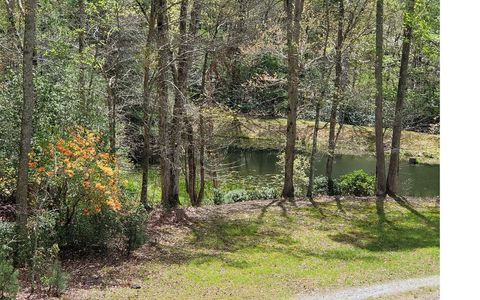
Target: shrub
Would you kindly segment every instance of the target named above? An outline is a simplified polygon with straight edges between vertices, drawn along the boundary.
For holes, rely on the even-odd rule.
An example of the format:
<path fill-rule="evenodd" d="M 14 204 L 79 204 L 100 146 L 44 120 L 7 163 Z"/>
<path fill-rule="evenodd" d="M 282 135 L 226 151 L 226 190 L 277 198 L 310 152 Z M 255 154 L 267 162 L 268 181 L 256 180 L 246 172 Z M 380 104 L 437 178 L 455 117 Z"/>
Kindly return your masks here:
<path fill-rule="evenodd" d="M 367 174 L 364 170 L 357 170 L 341 177 L 338 182 L 338 186 L 340 191 L 342 195 L 367 196 L 374 195 L 375 191 L 375 177 Z"/>
<path fill-rule="evenodd" d="M 2 254 L 8 258 L 13 250 L 13 244 L 15 240 L 15 223 L 11 222 L 0 222 L 0 253 L 4 253 Z"/>
<path fill-rule="evenodd" d="M 261 188 L 254 190 L 248 192 L 248 196 L 249 200 L 261 200 L 274 199 L 278 197 L 278 193 L 276 189 L 266 187 L 268 188 Z"/>
<path fill-rule="evenodd" d="M 220 205 L 224 203 L 224 194 L 222 190 L 214 188 L 213 191 L 213 201 L 215 205 Z"/>
<path fill-rule="evenodd" d="M 66 223 L 71 220 L 73 212 L 80 209 L 86 214 L 95 214 L 106 208 L 117 211 L 122 207 L 119 201 L 120 194 L 119 179 L 119 173 L 116 167 L 116 157 L 106 152 L 106 147 L 101 140 L 102 135 L 80 127 L 76 127 L 68 131 L 68 135 L 56 138 L 55 142 L 43 146 L 30 153 L 29 167 L 37 184 L 48 187 L 49 197 L 62 201 L 62 208 Z"/>
<path fill-rule="evenodd" d="M 7 258 L 3 251 L 0 251 L 0 299 L 15 299 L 19 288 L 18 279 L 18 270 L 15 270 L 11 260 Z"/>
<path fill-rule="evenodd" d="M 91 253 L 97 251 L 103 251 L 107 250 L 108 242 L 114 238 L 122 234 L 122 223 L 119 214 L 106 208 L 98 213 L 88 214 L 79 211 L 75 213 L 73 219 L 68 226 L 64 226 L 60 228 L 60 238 L 62 250 L 70 250 L 80 252 Z"/>
<path fill-rule="evenodd" d="M 146 239 L 146 226 L 148 218 L 148 215 L 143 206 L 139 206 L 136 210 L 133 210 L 127 214 L 123 218 L 123 223 L 124 233 L 127 239 L 127 249 L 128 253 L 138 248 L 145 243 Z"/>
<path fill-rule="evenodd" d="M 246 190 L 242 189 L 235 189 L 237 190 L 233 190 L 226 193 L 223 198 L 224 198 L 223 203 L 227 204 L 230 203 L 239 202 L 249 200 L 248 193 Z"/>
<path fill-rule="evenodd" d="M 72 250 L 81 250 L 104 249 L 108 241 L 123 231 L 119 213 L 122 208 L 124 198 L 121 192 L 116 157 L 108 153 L 107 147 L 102 141 L 103 135 L 81 127 L 75 127 L 68 130 L 64 135 L 53 137 L 52 142 L 43 144 L 35 148 L 30 154 L 29 167 L 33 178 L 32 198 L 39 199 L 50 199 L 41 205 L 59 213 L 56 221 L 60 247 Z"/>
<path fill-rule="evenodd" d="M 328 178 L 325 176 L 319 176 L 314 178 L 313 185 L 313 193 L 314 195 L 323 194 L 328 194 Z M 337 180 L 333 178 L 333 189 L 334 195 L 339 195 L 340 193 Z"/>
<path fill-rule="evenodd" d="M 62 271 L 61 264 L 59 260 L 55 259 L 53 263 L 50 267 L 48 272 L 42 276 L 41 280 L 42 284 L 48 288 L 48 294 L 58 298 L 65 291 L 67 282 L 69 277 L 68 273 Z"/>

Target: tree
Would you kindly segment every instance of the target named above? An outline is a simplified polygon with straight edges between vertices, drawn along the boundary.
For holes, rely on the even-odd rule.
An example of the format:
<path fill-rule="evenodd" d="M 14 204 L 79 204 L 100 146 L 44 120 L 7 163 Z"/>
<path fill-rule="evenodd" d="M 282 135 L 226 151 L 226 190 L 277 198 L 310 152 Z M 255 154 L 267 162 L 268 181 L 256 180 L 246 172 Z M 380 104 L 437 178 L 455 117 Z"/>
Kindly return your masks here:
<path fill-rule="evenodd" d="M 321 78 L 320 82 L 321 86 L 321 90 L 319 99 L 314 99 L 316 100 L 315 107 L 315 120 L 313 136 L 312 148 L 310 156 L 309 167 L 309 172 L 307 192 L 306 196 L 311 199 L 313 195 L 314 167 L 314 162 L 317 151 L 318 138 L 318 134 L 320 121 L 320 115 L 321 103 L 326 95 L 327 86 L 326 79 L 330 76 L 329 68 L 326 67 L 327 61 L 327 52 L 328 44 L 330 33 L 330 6 L 328 2 L 329 1 L 325 1 L 325 10 L 326 26 L 324 36 L 322 59 L 321 72 Z"/>
<path fill-rule="evenodd" d="M 376 166 L 376 194 L 377 198 L 376 203 L 377 213 L 382 221 L 384 217 L 384 201 L 386 188 L 385 171 L 385 163 L 383 137 L 383 79 L 382 75 L 383 63 L 383 0 L 376 0 L 376 41 L 375 74 L 376 89 L 375 108 L 375 132 Z"/>
<path fill-rule="evenodd" d="M 16 221 L 18 233 L 20 241 L 25 241 L 27 233 L 28 203 L 28 194 L 29 178 L 28 174 L 29 166 L 29 156 L 31 145 L 33 130 L 32 122 L 35 103 L 34 68 L 34 61 L 36 37 L 36 0 L 27 0 L 25 3 L 25 13 L 24 17 L 25 21 L 23 49 L 23 102 L 21 128 L 20 145 L 16 196 Z"/>
<path fill-rule="evenodd" d="M 397 194 L 399 165 L 400 143 L 402 124 L 402 119 L 403 109 L 407 87 L 408 69 L 410 50 L 413 34 L 413 26 L 412 22 L 415 6 L 415 0 L 408 0 L 406 11 L 404 17 L 404 23 L 402 47 L 400 71 L 396 99 L 395 113 L 394 117 L 390 159 L 387 181 L 387 193 L 393 195 Z"/>
<path fill-rule="evenodd" d="M 287 199 L 294 199 L 294 182 L 293 184 L 295 152 L 296 132 L 297 105 L 298 101 L 299 69 L 299 45 L 301 24 L 300 26 L 304 2 L 303 0 L 285 0 L 285 8 L 287 16 L 286 21 L 287 38 L 288 76 L 288 102 L 287 125 L 285 157 L 285 167 L 284 182 L 282 196 Z"/>
<path fill-rule="evenodd" d="M 85 62 L 84 53 L 86 44 L 85 39 L 86 21 L 85 8 L 85 0 L 78 0 L 78 40 L 79 62 L 79 76 L 78 80 L 79 86 L 79 95 L 83 111 L 86 114 L 88 114 L 88 110 L 86 97 L 85 90 Z"/>
<path fill-rule="evenodd" d="M 342 71 L 342 49 L 345 36 L 343 27 L 345 10 L 344 7 L 344 1 L 340 0 L 338 6 L 338 18 L 337 41 L 335 47 L 335 91 L 330 114 L 329 125 L 329 132 L 328 147 L 326 167 L 326 175 L 328 182 L 328 191 L 329 195 L 333 195 L 333 180 L 332 176 L 334 159 L 335 155 L 336 135 L 337 110 L 343 94 Z"/>
<path fill-rule="evenodd" d="M 151 90 L 151 73 L 150 69 L 153 43 L 155 33 L 156 11 L 156 2 L 152 0 L 148 22 L 148 30 L 146 43 L 145 47 L 144 66 L 143 91 L 143 142 L 142 165 L 142 175 L 141 200 L 142 205 L 147 209 L 149 209 L 148 200 L 148 185 L 149 167 L 151 155 L 150 139 L 151 133 L 152 116 L 150 112 Z"/>
<path fill-rule="evenodd" d="M 160 4 L 159 29 L 163 40 L 162 47 L 166 48 L 165 53 L 162 54 L 161 61 L 170 66 L 175 87 L 173 112 L 171 124 L 167 125 L 167 135 L 169 139 L 166 154 L 166 164 L 163 177 L 167 177 L 168 185 L 163 196 L 163 205 L 167 208 L 176 208 L 179 204 L 179 183 L 181 167 L 181 155 L 182 138 L 187 141 L 187 153 L 188 167 L 187 188 L 192 204 L 196 206 L 195 177 L 196 172 L 195 167 L 195 162 L 193 138 L 193 127 L 186 113 L 185 106 L 188 95 L 188 77 L 191 64 L 193 48 L 193 40 L 199 28 L 199 18 L 201 6 L 199 0 L 194 0 L 192 9 L 190 15 L 190 23 L 187 30 L 188 18 L 188 0 L 182 0 L 180 4 L 179 29 L 179 42 L 177 55 L 175 59 L 178 63 L 170 62 L 173 55 L 169 49 L 169 43 L 167 38 L 168 29 L 166 11 Z M 162 101 L 168 101 L 168 94 L 164 94 Z M 165 72 L 165 67 L 161 71 Z"/>

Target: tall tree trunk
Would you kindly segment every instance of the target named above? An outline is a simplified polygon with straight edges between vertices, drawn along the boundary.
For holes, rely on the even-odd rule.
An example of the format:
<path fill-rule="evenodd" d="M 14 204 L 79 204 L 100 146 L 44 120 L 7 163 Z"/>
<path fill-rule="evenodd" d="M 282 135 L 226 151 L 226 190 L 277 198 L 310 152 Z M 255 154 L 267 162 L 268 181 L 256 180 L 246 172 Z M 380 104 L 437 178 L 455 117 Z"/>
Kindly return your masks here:
<path fill-rule="evenodd" d="M 176 204 L 168 202 L 171 200 L 170 185 L 170 176 L 172 165 L 169 159 L 170 156 L 168 144 L 170 128 L 170 124 L 168 98 L 168 89 L 167 76 L 168 66 L 171 60 L 169 40 L 169 27 L 167 13 L 167 0 L 158 0 L 157 22 L 158 40 L 157 39 L 158 53 L 157 86 L 159 109 L 159 134 L 158 143 L 160 162 L 162 201 L 164 207 L 174 207 Z"/>
<path fill-rule="evenodd" d="M 304 1 L 302 0 L 285 0 L 285 8 L 287 15 L 286 22 L 288 55 L 287 53 L 288 63 L 288 105 L 287 128 L 286 137 L 285 160 L 285 167 L 284 182 L 282 196 L 286 199 L 294 199 L 294 184 L 293 180 L 294 174 L 295 147 L 296 137 L 296 122 L 297 114 L 298 92 L 299 76 L 298 78 L 299 68 L 299 56 L 298 51 L 300 35 L 300 25 Z"/>
<path fill-rule="evenodd" d="M 197 172 L 196 170 L 195 145 L 192 121 L 185 113 L 185 119 L 187 143 L 187 150 L 188 172 L 189 181 L 188 190 L 191 202 L 193 206 L 200 206 L 197 196 L 196 187 L 197 182 L 196 177 Z M 186 41 L 190 47 L 186 51 L 185 55 L 187 55 L 186 60 L 187 75 L 191 64 L 192 54 L 194 48 L 195 40 L 199 26 L 201 5 L 199 0 L 194 0 L 190 18 L 189 32 L 188 36 L 189 40 Z M 188 99 L 187 88 L 185 88 L 185 98 Z M 184 79 L 187 80 L 188 76 Z"/>
<path fill-rule="evenodd" d="M 84 59 L 85 37 L 86 23 L 85 18 L 86 20 L 85 11 L 85 0 L 79 0 L 78 15 L 79 20 L 78 24 L 79 30 L 78 34 L 79 66 L 79 95 L 83 112 L 85 116 L 89 113 L 89 109 L 87 104 L 85 90 L 85 66 Z"/>
<path fill-rule="evenodd" d="M 377 213 L 380 219 L 383 220 L 385 215 L 384 210 L 384 201 L 386 189 L 385 168 L 384 143 L 383 142 L 383 78 L 382 74 L 383 66 L 383 0 L 376 0 L 376 51 L 375 72 L 376 88 L 375 111 L 375 134 L 376 156 L 376 197 L 377 195 L 376 205 Z"/>
<path fill-rule="evenodd" d="M 392 194 L 396 194 L 397 192 L 399 164 L 400 144 L 402 125 L 402 117 L 404 101 L 407 88 L 408 68 L 411 42 L 413 33 L 412 22 L 411 20 L 414 13 L 415 4 L 415 0 L 408 0 L 407 5 L 407 9 L 404 18 L 404 25 L 400 71 L 397 91 L 395 113 L 393 126 L 393 130 L 389 168 L 387 180 L 387 193 Z"/>
<path fill-rule="evenodd" d="M 184 51 L 185 46 L 187 17 L 188 1 L 186 0 L 182 0 L 180 6 L 180 15 L 179 24 L 180 40 L 181 42 L 178 57 L 178 65 L 177 74 L 173 74 L 176 84 L 172 123 L 169 131 L 170 135 L 169 155 L 170 163 L 169 173 L 170 179 L 169 193 L 167 201 L 164 205 L 168 208 L 176 208 L 179 204 L 179 184 L 181 165 L 180 156 L 181 152 L 181 135 L 184 128 L 182 122 L 184 118 L 184 98 L 186 91 L 186 59 Z"/>
<path fill-rule="evenodd" d="M 152 1 L 150 10 L 149 21 L 149 27 L 148 31 L 145 51 L 144 64 L 143 93 L 143 140 L 142 173 L 141 202 L 145 209 L 150 209 L 148 202 L 148 186 L 149 164 L 151 155 L 150 138 L 151 125 L 150 102 L 150 91 L 151 87 L 150 82 L 150 69 L 152 49 L 152 45 L 155 32 L 155 24 L 156 18 L 155 1 Z"/>
<path fill-rule="evenodd" d="M 204 57 L 202 69 L 201 87 L 201 91 L 202 103 L 200 108 L 199 125 L 200 136 L 199 151 L 200 177 L 200 182 L 199 191 L 197 197 L 197 201 L 200 206 L 203 201 L 205 189 L 205 151 L 206 147 L 205 126 L 204 111 L 204 107 L 207 103 L 207 92 L 206 87 L 207 73 L 209 53 L 208 48 L 205 52 Z M 217 34 L 218 26 L 218 20 L 213 37 L 213 40 L 215 40 Z"/>
<path fill-rule="evenodd" d="M 35 102 L 34 72 L 34 56 L 36 40 L 36 28 L 35 24 L 37 0 L 27 0 L 25 3 L 25 20 L 23 50 L 23 101 L 20 142 L 18 170 L 18 174 L 16 186 L 16 221 L 17 231 L 20 242 L 24 242 L 27 237 L 28 199 L 28 186 L 29 180 L 28 176 L 29 160 L 29 154 L 31 147 L 31 143 L 33 132 L 32 121 Z M 22 261 L 21 257 L 18 262 Z"/>
<path fill-rule="evenodd" d="M 326 18 L 326 22 L 325 37 L 323 48 L 323 68 L 321 76 L 320 84 L 322 85 L 320 99 L 317 100 L 315 111 L 315 124 L 313 136 L 313 140 L 312 149 L 310 157 L 309 168 L 309 181 L 307 191 L 307 197 L 312 199 L 313 195 L 314 168 L 315 156 L 317 152 L 318 136 L 320 116 L 321 101 L 323 100 L 326 90 L 326 85 L 325 78 L 329 77 L 330 72 L 327 73 L 326 61 L 327 57 L 326 56 L 329 38 L 330 26 L 330 10 L 329 2 L 325 1 Z"/>
<path fill-rule="evenodd" d="M 334 86 L 335 84 L 335 91 L 332 104 L 329 122 L 329 132 L 328 149 L 326 167 L 326 175 L 328 182 L 328 194 L 333 196 L 333 179 L 332 175 L 333 169 L 333 165 L 335 154 L 336 139 L 335 135 L 337 119 L 337 112 L 339 104 L 343 95 L 342 74 L 342 50 L 344 38 L 343 31 L 344 13 L 344 0 L 339 0 L 338 17 L 338 26 L 335 60 L 335 72 L 336 70 Z"/>
<path fill-rule="evenodd" d="M 200 11 L 201 6 L 199 0 L 194 0 L 191 12 L 190 28 L 187 33 L 188 0 L 182 0 L 180 4 L 179 32 L 180 36 L 180 44 L 177 58 L 178 64 L 177 71 L 173 71 L 176 85 L 172 124 L 170 131 L 170 160 L 171 164 L 170 173 L 170 183 L 168 200 L 167 207 L 171 208 L 176 207 L 179 203 L 179 182 L 181 166 L 180 157 L 180 148 L 183 135 L 187 143 L 187 152 L 188 174 L 187 172 L 188 180 L 187 190 L 193 206 L 197 205 L 195 188 L 196 184 L 195 149 L 193 131 L 193 127 L 186 113 L 186 109 L 185 104 L 188 97 L 187 82 L 193 48 L 193 39 L 198 31 Z"/>

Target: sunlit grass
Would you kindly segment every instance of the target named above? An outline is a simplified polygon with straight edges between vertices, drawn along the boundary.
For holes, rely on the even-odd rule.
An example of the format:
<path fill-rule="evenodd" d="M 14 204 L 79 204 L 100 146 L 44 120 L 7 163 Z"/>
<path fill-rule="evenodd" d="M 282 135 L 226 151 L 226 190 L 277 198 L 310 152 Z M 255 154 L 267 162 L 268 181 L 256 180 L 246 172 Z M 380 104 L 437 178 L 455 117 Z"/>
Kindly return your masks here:
<path fill-rule="evenodd" d="M 257 118 L 246 116 L 237 116 L 221 111 L 215 111 L 213 114 L 216 123 L 227 129 L 221 134 L 231 138 L 236 137 L 235 146 L 248 149 L 283 149 L 285 145 L 285 134 L 286 118 Z M 401 141 L 401 159 L 407 159 L 410 157 L 417 157 L 421 163 L 439 164 L 440 151 L 440 136 L 431 134 L 409 131 L 403 131 Z M 369 154 L 373 155 L 375 151 L 375 135 L 373 127 L 362 126 L 344 125 L 338 139 L 336 153 L 343 154 L 364 155 Z M 300 150 L 309 150 L 312 143 L 312 134 L 314 126 L 314 120 L 303 120 L 299 119 L 297 122 L 297 148 Z M 326 151 L 328 139 L 328 127 L 324 122 L 320 122 L 320 127 L 318 145 L 320 151 Z M 387 130 L 385 134 L 385 144 L 390 142 L 392 131 Z M 236 126 L 240 130 L 230 130 Z"/>
<path fill-rule="evenodd" d="M 174 243 L 156 244 L 158 256 L 139 265 L 128 265 L 125 270 L 143 287 L 139 290 L 119 287 L 96 290 L 88 294 L 90 298 L 103 297 L 109 299 L 125 299 L 133 296 L 142 299 L 150 299 L 158 297 L 165 299 L 223 299 L 227 298 L 240 299 L 251 298 L 274 299 L 290 298 L 297 294 L 318 290 L 322 291 L 348 286 L 369 284 L 391 280 L 437 274 L 439 270 L 439 210 L 433 205 L 426 205 L 419 210 L 432 222 L 428 224 L 392 202 L 386 205 L 389 223 L 382 228 L 378 227 L 374 205 L 370 202 L 348 201 L 343 203 L 344 214 L 333 203 L 322 205 L 322 211 L 310 206 L 297 207 L 287 206 L 284 213 L 276 204 L 262 212 L 261 206 L 253 211 L 213 215 L 203 222 L 196 223 L 180 236 L 176 238 Z"/>

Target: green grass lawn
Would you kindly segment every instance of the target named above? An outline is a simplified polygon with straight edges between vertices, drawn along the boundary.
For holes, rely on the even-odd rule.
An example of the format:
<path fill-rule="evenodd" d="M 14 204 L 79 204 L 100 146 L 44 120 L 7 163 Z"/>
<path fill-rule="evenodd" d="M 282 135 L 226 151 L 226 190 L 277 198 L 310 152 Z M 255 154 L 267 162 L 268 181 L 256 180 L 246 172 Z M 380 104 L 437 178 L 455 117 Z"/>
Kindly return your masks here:
<path fill-rule="evenodd" d="M 149 227 L 150 241 L 136 252 L 132 258 L 117 266 L 103 268 L 98 272 L 102 282 L 90 289 L 72 289 L 66 294 L 65 299 L 231 299 L 287 299 L 299 294 L 377 283 L 391 280 L 439 274 L 439 210 L 433 202 L 426 202 L 416 208 L 431 221 L 427 223 L 390 201 L 386 206 L 388 222 L 383 229 L 378 226 L 373 201 L 358 201 L 349 201 L 322 203 L 316 208 L 306 202 L 300 202 L 297 206 L 259 201 L 248 202 L 205 208 L 180 210 L 170 218 L 155 211 Z M 133 289 L 131 285 L 140 285 L 139 289 Z"/>

